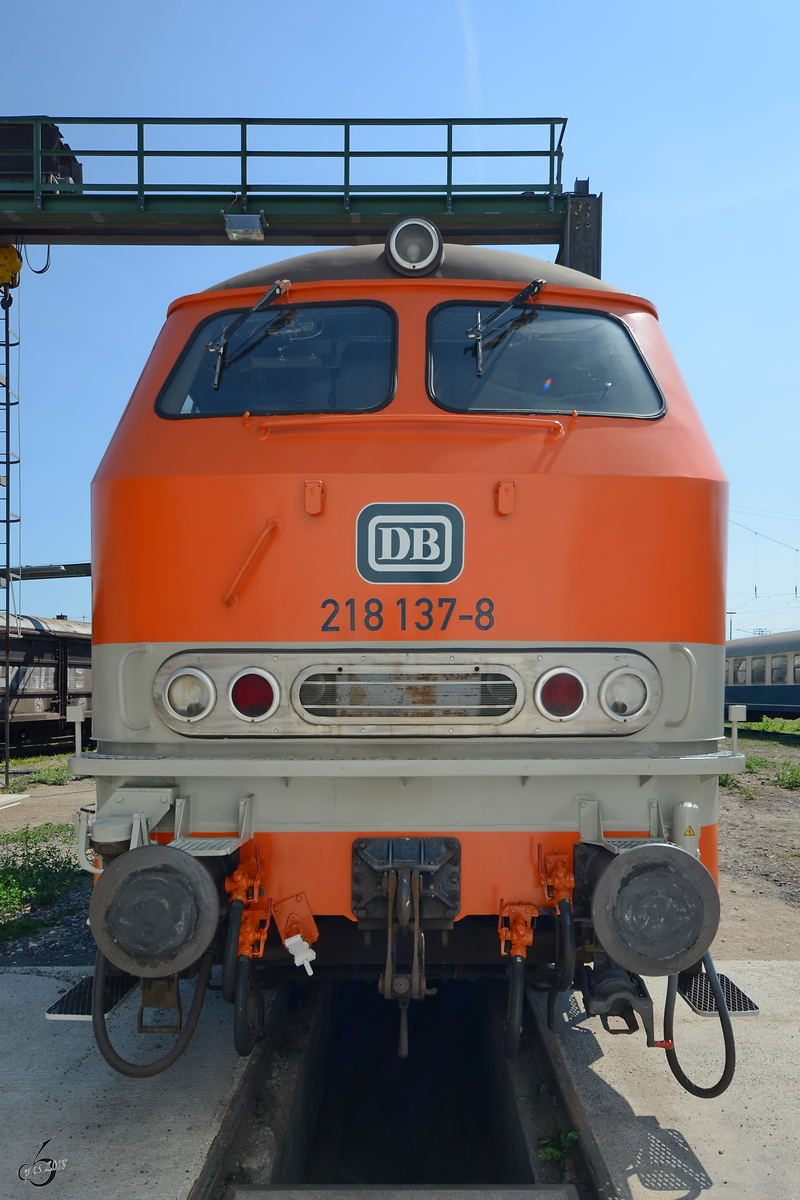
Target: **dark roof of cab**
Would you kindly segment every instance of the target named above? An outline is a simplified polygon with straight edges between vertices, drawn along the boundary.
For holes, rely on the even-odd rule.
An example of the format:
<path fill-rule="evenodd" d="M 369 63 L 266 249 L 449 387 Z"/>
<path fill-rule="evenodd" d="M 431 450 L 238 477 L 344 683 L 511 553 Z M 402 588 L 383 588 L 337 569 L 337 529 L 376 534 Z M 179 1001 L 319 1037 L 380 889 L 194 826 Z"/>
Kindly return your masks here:
<path fill-rule="evenodd" d="M 330 249 L 309 253 L 267 264 L 214 285 L 207 290 L 219 290 L 253 287 L 267 287 L 278 278 L 289 278 L 293 284 L 338 279 L 404 279 L 389 265 L 382 244 Z M 496 280 L 526 283 L 538 278 L 559 286 L 602 291 L 618 291 L 613 287 L 590 275 L 527 255 L 480 247 L 474 247 L 447 243 L 441 266 L 427 278 Z"/>

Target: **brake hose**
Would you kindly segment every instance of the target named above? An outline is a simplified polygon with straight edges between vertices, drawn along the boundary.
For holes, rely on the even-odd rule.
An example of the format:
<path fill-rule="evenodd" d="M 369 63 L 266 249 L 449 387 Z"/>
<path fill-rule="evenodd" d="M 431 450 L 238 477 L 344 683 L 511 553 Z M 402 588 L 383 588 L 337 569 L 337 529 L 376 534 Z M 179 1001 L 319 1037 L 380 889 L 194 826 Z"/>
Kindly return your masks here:
<path fill-rule="evenodd" d="M 107 959 L 98 948 L 95 966 L 92 994 L 92 1025 L 97 1044 L 101 1054 L 107 1063 L 120 1074 L 133 1078 L 148 1078 L 156 1075 L 171 1067 L 185 1051 L 196 1029 L 216 955 L 209 951 L 203 955 L 191 1005 L 183 1030 L 168 1053 L 151 1063 L 139 1064 L 124 1060 L 110 1044 L 105 1017 L 105 984 L 107 969 Z"/>
<path fill-rule="evenodd" d="M 576 952 L 572 911 L 569 898 L 565 898 L 559 902 L 558 907 L 560 921 L 558 958 L 559 974 L 558 979 L 554 986 L 556 991 L 565 992 L 572 987 L 575 970 Z"/>
<path fill-rule="evenodd" d="M 520 955 L 511 956 L 509 967 L 509 1000 L 507 1020 L 504 1032 L 504 1049 L 505 1057 L 512 1058 L 516 1056 L 521 1034 L 524 993 L 525 958 Z"/>
<path fill-rule="evenodd" d="M 231 902 L 226 939 L 223 954 L 223 964 L 221 988 L 223 1000 L 229 1004 L 234 1002 L 236 982 L 238 947 L 244 904 L 242 900 L 235 899 Z"/>
<path fill-rule="evenodd" d="M 251 957 L 246 955 L 238 955 L 236 967 L 234 1005 L 234 1044 L 238 1055 L 247 1058 L 264 1035 L 265 1015 L 265 1003 L 262 990 L 256 978 Z M 252 1025 L 250 1020 L 251 1014 L 253 1018 Z"/>
<path fill-rule="evenodd" d="M 674 1048 L 666 1050 L 667 1061 L 674 1076 L 685 1090 L 700 1098 L 713 1098 L 722 1094 L 731 1083 L 735 1070 L 735 1041 L 730 1015 L 721 985 L 710 954 L 706 952 L 702 959 L 702 963 L 712 988 L 722 1029 L 725 1049 L 725 1060 L 723 1072 L 718 1082 L 712 1086 L 705 1089 L 690 1081 L 681 1068 Z M 674 1012 L 678 981 L 678 974 L 672 974 L 668 981 L 664 1015 L 664 1039 L 673 1044 Z"/>
<path fill-rule="evenodd" d="M 570 990 L 573 984 L 576 962 L 576 953 L 573 918 L 571 904 L 567 897 L 558 902 L 559 923 L 556 927 L 558 932 L 558 943 L 557 962 L 558 974 L 548 989 L 547 1012 L 547 1025 L 549 1030 L 553 1032 L 555 1021 L 555 1001 L 558 994 Z"/>

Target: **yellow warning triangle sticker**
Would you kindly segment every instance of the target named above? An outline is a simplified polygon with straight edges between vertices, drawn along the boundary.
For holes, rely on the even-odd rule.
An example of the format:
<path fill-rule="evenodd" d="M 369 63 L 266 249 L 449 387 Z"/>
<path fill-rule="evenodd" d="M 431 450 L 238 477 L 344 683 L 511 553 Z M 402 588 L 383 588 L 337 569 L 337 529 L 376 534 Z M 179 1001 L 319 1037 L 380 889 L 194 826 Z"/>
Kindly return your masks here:
<path fill-rule="evenodd" d="M 691 826 L 690 826 L 686 829 L 684 837 L 685 836 L 695 836 L 695 832 Z"/>

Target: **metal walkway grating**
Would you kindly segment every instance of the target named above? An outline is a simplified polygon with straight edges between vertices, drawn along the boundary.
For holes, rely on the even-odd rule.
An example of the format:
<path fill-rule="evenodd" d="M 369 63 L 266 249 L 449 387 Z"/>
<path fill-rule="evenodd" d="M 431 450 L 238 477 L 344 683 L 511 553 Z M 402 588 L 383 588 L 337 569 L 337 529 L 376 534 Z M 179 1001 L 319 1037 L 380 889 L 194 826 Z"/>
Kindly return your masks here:
<path fill-rule="evenodd" d="M 717 1005 L 708 976 L 704 972 L 692 976 L 680 975 L 678 983 L 679 993 L 696 1014 L 702 1016 L 713 1016 L 717 1014 Z M 758 1015 L 760 1010 L 756 1004 L 735 984 L 725 974 L 719 974 L 719 979 L 730 1015 Z"/>
<path fill-rule="evenodd" d="M 48 1020 L 79 1020 L 90 1021 L 92 1017 L 92 998 L 93 976 L 86 976 L 48 1008 L 45 1015 Z M 107 975 L 105 989 L 105 1017 L 110 1016 L 139 985 L 139 978 L 127 974 L 121 975 Z"/>

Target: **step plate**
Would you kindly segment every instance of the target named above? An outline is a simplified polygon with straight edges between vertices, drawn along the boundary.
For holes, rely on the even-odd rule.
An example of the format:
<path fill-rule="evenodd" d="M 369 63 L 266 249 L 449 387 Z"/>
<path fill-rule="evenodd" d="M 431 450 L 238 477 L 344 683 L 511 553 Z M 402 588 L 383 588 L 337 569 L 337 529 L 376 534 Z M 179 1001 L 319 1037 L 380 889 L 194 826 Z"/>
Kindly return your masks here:
<path fill-rule="evenodd" d="M 195 857 L 208 856 L 220 857 L 229 855 L 244 844 L 245 839 L 238 837 L 192 837 L 176 837 L 169 845 L 173 848 L 181 850 Z"/>
<path fill-rule="evenodd" d="M 679 977 L 678 992 L 696 1014 L 702 1016 L 717 1016 L 716 1001 L 707 975 L 701 973 L 690 977 L 686 982 Z M 758 1015 L 760 1010 L 756 1004 L 735 984 L 725 974 L 719 974 L 719 979 L 730 1015 Z"/>
<path fill-rule="evenodd" d="M 45 1012 L 46 1020 L 75 1020 L 92 1021 L 92 998 L 93 976 L 85 976 Z M 105 1016 L 109 1017 L 140 984 L 139 978 L 126 974 L 124 975 L 107 976 L 105 988 Z"/>

